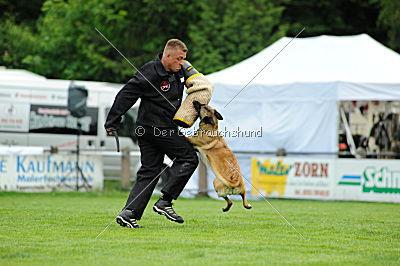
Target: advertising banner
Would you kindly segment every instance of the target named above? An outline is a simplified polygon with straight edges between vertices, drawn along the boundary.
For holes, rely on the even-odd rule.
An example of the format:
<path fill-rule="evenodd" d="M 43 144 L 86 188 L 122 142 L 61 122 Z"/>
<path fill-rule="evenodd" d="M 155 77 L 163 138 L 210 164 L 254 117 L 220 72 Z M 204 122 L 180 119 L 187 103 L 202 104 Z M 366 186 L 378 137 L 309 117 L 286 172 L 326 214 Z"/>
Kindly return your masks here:
<path fill-rule="evenodd" d="M 361 160 L 349 159 L 337 159 L 336 169 L 334 199 L 341 200 L 377 201 L 388 202 L 400 202 L 400 160 L 387 160 L 365 159 Z"/>
<path fill-rule="evenodd" d="M 78 129 L 79 129 L 78 124 L 79 122 L 83 135 L 97 135 L 97 126 L 98 108 L 87 108 L 87 114 L 83 117 L 78 119 L 78 118 L 72 116 L 66 106 L 33 105 L 31 105 L 30 114 L 29 133 L 42 133 L 65 134 L 76 134 Z"/>
<path fill-rule="evenodd" d="M 43 192 L 55 190 L 66 191 L 76 190 L 77 183 L 80 190 L 84 191 L 89 190 L 101 190 L 103 187 L 103 165 L 101 156 L 91 155 L 80 155 L 79 165 L 84 177 L 77 171 L 76 155 L 0 155 L 0 190 L 9 191 L 28 191 Z"/>
<path fill-rule="evenodd" d="M 29 104 L 24 104 L 0 102 L 0 131 L 21 132 L 27 132 L 29 128 L 29 108 L 30 108 Z"/>
<path fill-rule="evenodd" d="M 258 196 L 258 191 L 264 195 L 269 197 L 288 198 L 311 199 L 332 199 L 333 182 L 334 172 L 334 159 L 309 159 L 287 158 L 258 158 L 256 157 L 252 159 L 252 188 L 251 195 Z"/>

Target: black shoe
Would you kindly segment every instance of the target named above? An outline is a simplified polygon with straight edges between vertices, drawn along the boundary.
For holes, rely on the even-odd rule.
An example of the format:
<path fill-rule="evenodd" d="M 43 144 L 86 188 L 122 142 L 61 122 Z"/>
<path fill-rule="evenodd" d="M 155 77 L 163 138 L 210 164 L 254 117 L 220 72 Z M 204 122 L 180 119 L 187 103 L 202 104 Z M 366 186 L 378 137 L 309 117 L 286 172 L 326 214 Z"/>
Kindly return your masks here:
<path fill-rule="evenodd" d="M 140 228 L 142 227 L 138 225 L 135 218 L 134 217 L 134 213 L 130 210 L 126 210 L 128 209 L 124 210 L 117 216 L 116 221 L 118 224 L 124 227 L 135 228 Z"/>
<path fill-rule="evenodd" d="M 161 215 L 165 215 L 169 220 L 179 223 L 183 223 L 184 222 L 183 218 L 176 214 L 173 208 L 172 209 L 172 204 L 171 202 L 160 199 L 155 203 L 154 207 L 153 205 L 153 210 L 159 214 Z"/>

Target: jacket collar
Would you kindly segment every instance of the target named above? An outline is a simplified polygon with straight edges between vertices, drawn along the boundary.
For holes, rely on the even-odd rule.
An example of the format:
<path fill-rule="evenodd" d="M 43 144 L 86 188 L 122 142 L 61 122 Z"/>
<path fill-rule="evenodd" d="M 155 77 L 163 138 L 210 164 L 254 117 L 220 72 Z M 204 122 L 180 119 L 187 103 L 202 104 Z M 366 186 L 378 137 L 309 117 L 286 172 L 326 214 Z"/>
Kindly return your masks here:
<path fill-rule="evenodd" d="M 163 53 L 160 53 L 155 60 L 155 67 L 157 72 L 159 76 L 169 76 L 168 72 L 167 72 L 162 64 L 161 60 L 162 54 Z"/>

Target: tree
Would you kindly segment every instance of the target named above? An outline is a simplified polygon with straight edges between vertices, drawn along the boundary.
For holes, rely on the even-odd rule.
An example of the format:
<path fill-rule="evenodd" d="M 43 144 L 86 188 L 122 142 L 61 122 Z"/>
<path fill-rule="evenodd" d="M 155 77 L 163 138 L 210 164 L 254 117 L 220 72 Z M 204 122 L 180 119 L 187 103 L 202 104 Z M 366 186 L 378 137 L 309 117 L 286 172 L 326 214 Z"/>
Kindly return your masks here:
<path fill-rule="evenodd" d="M 36 21 L 41 14 L 41 7 L 44 1 L 45 0 L 20 0 L 16 1 L 0 0 L 0 23 L 5 21 L 10 20 L 17 24 L 21 24 L 21 23 L 25 24 L 34 25 Z"/>
<path fill-rule="evenodd" d="M 267 0 L 244 1 L 240 0 L 223 0 L 219 1 L 207 0 L 195 2 L 195 9 L 198 13 L 199 19 L 190 23 L 189 29 L 189 37 L 191 41 L 192 56 L 194 65 L 204 73 L 210 73 L 221 69 L 238 62 L 258 52 L 280 37 L 284 36 L 285 32 L 284 27 L 280 27 L 280 18 L 284 8 L 275 6 L 271 1 Z"/>
<path fill-rule="evenodd" d="M 156 56 L 161 51 L 166 40 L 172 37 L 185 39 L 190 15 L 185 15 L 188 10 L 189 0 L 175 0 L 171 1 L 147 0 L 136 1 L 106 0 L 100 2 L 95 0 L 47 0 L 42 7 L 43 16 L 37 22 L 38 37 L 34 52 L 29 54 L 24 53 L 23 61 L 28 69 L 50 78 L 99 80 L 117 82 L 126 82 L 135 71 L 125 60 L 95 29 L 97 28 L 137 67 Z"/>
<path fill-rule="evenodd" d="M 377 19 L 379 15 L 379 7 L 375 0 L 370 1 L 360 0 L 338 0 L 334 1 L 328 0 L 277 0 L 280 5 L 284 5 L 286 8 L 282 16 L 282 23 L 289 25 L 288 36 L 295 36 L 301 27 L 306 27 L 306 29 L 301 35 L 301 37 L 307 37 L 321 35 L 354 35 L 364 33 L 368 34 L 379 41 L 385 43 L 386 39 L 385 33 L 381 28 L 377 27 Z"/>
<path fill-rule="evenodd" d="M 116 55 L 110 45 L 104 41 L 100 35 L 94 30 L 97 26 L 106 36 L 112 40 L 119 40 L 127 26 L 125 18 L 127 13 L 124 9 L 124 2 L 116 0 L 105 0 L 100 2 L 93 0 L 71 0 L 66 2 L 59 0 L 49 0 L 44 3 L 42 9 L 44 16 L 40 18 L 37 25 L 39 34 L 37 48 L 33 56 L 25 58 L 25 62 L 29 65 L 31 70 L 50 78 L 77 79 L 84 79 L 112 81 L 119 80 L 126 74 L 126 70 L 121 63 L 123 58 Z"/>
<path fill-rule="evenodd" d="M 379 2 L 381 9 L 378 20 L 378 24 L 379 23 L 388 30 L 387 33 L 389 47 L 390 47 L 400 53 L 400 1 L 390 0 L 379 0 Z"/>
<path fill-rule="evenodd" d="M 26 25 L 17 25 L 10 19 L 0 24 L 0 65 L 8 66 L 12 66 L 14 68 L 27 68 L 30 66 L 24 63 L 24 59 L 28 56 L 32 56 L 35 52 L 37 42 L 37 38 L 33 32 L 32 28 Z"/>
<path fill-rule="evenodd" d="M 0 0 L 0 65 L 9 66 L 16 68 L 25 68 L 29 67 L 24 62 L 25 56 L 33 54 L 36 44 L 35 22 L 41 14 L 41 7 L 44 0 L 26 0 L 14 1 Z"/>
<path fill-rule="evenodd" d="M 137 67 L 152 59 L 161 51 L 166 41 L 171 38 L 181 38 L 189 47 L 188 58 L 198 70 L 206 74 L 219 70 L 241 61 L 258 52 L 279 38 L 285 36 L 295 36 L 303 27 L 307 27 L 300 37 L 314 36 L 323 34 L 346 35 L 365 33 L 394 49 L 400 50 L 400 1 L 384 0 L 235 0 L 200 0 L 196 1 L 184 0 L 101 0 L 30 0 L 12 1 L 0 0 L 0 65 L 15 68 L 24 68 L 50 78 L 95 80 L 125 83 L 136 71 L 94 30 L 95 26 Z"/>

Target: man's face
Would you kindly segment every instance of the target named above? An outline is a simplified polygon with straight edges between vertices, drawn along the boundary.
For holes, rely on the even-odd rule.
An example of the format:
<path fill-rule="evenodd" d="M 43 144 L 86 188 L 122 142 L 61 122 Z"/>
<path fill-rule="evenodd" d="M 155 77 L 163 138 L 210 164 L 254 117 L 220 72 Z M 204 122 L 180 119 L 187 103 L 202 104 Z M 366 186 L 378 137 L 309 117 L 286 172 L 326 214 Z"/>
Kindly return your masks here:
<path fill-rule="evenodd" d="M 184 63 L 184 59 L 186 58 L 186 52 L 183 51 L 178 49 L 174 49 L 176 50 L 172 50 L 171 53 L 167 53 L 166 56 L 166 60 L 167 66 L 166 64 L 167 71 L 177 72 L 180 70 Z"/>

